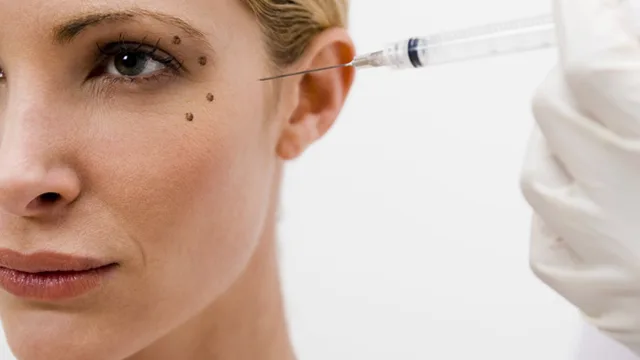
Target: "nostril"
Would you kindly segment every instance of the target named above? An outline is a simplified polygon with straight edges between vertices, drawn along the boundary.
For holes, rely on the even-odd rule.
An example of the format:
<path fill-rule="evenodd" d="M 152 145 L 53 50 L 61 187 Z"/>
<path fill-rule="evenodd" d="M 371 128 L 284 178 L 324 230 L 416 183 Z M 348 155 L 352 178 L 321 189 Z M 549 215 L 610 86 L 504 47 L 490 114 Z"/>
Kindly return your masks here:
<path fill-rule="evenodd" d="M 62 197 L 59 193 L 48 192 L 40 195 L 34 199 L 27 205 L 27 209 L 32 212 L 35 211 L 35 212 L 44 210 L 51 209 L 61 201 Z"/>
<path fill-rule="evenodd" d="M 55 203 L 61 199 L 61 195 L 57 193 L 49 192 L 47 193 L 41 194 L 38 198 L 39 202 L 44 205 L 50 204 L 54 204 Z"/>

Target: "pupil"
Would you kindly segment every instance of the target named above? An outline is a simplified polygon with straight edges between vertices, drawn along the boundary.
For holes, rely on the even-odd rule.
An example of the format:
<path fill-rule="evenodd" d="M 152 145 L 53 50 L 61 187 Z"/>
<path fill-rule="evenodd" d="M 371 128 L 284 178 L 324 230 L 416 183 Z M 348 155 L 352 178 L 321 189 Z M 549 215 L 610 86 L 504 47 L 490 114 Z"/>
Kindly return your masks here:
<path fill-rule="evenodd" d="M 115 58 L 115 67 L 122 75 L 134 77 L 139 75 L 143 72 L 145 67 L 148 60 L 144 54 L 137 53 L 124 53 Z"/>

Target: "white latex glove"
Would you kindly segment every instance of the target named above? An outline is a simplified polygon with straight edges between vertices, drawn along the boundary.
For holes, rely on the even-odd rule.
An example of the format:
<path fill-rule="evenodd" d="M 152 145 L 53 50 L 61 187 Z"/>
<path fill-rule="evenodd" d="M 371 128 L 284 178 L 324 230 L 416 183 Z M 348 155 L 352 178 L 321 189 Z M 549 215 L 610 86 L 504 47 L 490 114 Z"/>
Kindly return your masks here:
<path fill-rule="evenodd" d="M 522 189 L 525 197 L 536 213 L 531 236 L 531 264 L 536 276 L 581 310 L 588 322 L 640 356 L 640 41 L 622 26 L 625 14 L 619 0 L 554 0 L 559 42 L 560 63 L 541 86 L 534 99 L 534 114 L 538 125 L 533 135 L 522 176 Z"/>

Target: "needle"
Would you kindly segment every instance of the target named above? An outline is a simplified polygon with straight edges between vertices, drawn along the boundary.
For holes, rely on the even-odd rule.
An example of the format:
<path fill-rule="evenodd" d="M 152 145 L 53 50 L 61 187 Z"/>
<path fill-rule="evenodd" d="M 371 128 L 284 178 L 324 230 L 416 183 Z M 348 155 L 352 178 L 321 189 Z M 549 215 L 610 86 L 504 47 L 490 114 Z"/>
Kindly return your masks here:
<path fill-rule="evenodd" d="M 353 62 L 345 64 L 331 66 L 327 67 L 319 68 L 308 70 L 292 73 L 275 76 L 266 78 L 259 79 L 259 81 L 265 81 L 277 79 L 287 77 L 298 75 L 306 74 L 310 73 L 315 72 L 339 68 L 350 66 L 353 66 Z"/>

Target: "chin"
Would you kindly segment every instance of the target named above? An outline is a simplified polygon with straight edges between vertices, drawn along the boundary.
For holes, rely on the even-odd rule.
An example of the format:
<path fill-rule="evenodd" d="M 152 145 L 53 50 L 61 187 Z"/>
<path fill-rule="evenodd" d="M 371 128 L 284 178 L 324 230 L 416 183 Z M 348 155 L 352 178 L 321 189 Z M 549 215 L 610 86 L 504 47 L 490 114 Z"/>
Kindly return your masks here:
<path fill-rule="evenodd" d="M 52 348 L 49 346 L 40 345 L 27 347 L 22 345 L 15 347 L 10 344 L 11 350 L 17 360 L 101 360 L 122 360 L 122 357 L 114 357 L 112 353 L 99 352 L 105 349 L 91 349 L 76 345 L 69 344 L 69 346 Z"/>
<path fill-rule="evenodd" d="M 9 346 L 17 360 L 117 360 L 121 360 L 126 357 L 119 357 L 113 351 L 113 349 L 107 349 L 103 346 L 95 347 L 90 344 L 83 342 L 83 339 L 61 339 L 55 336 L 45 341 L 35 341 L 31 338 L 16 338 L 8 340 Z"/>
<path fill-rule="evenodd" d="M 67 314 L 67 319 L 63 319 L 65 315 L 49 313 L 40 315 L 41 320 L 37 322 L 27 318 L 21 322 L 19 316 L 9 320 L 3 320 L 7 341 L 10 348 L 17 360 L 121 360 L 129 357 L 126 348 L 131 348 L 134 353 L 134 344 L 127 344 L 126 341 L 139 340 L 135 339 L 118 338 L 117 334 L 109 334 L 104 330 L 115 327 L 112 323 L 110 327 L 97 323 L 92 324 L 84 321 L 77 321 L 77 315 Z"/>

